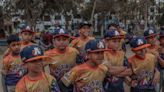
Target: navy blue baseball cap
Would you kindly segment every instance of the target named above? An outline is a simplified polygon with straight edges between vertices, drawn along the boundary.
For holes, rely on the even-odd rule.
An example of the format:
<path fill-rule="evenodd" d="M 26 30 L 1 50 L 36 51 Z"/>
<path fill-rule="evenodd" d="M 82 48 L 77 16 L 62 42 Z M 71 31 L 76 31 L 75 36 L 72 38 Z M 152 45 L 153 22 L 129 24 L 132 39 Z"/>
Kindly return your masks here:
<path fill-rule="evenodd" d="M 146 31 L 145 29 L 144 36 L 146 38 L 153 37 L 158 35 L 155 29 L 150 27 L 150 29 L 149 27 Z"/>
<path fill-rule="evenodd" d="M 105 39 L 121 39 L 125 37 L 123 35 L 119 35 L 121 34 L 117 31 L 119 30 L 113 30 L 115 29 L 108 31 L 107 31 L 104 36 Z"/>
<path fill-rule="evenodd" d="M 88 22 L 88 21 L 84 21 L 80 23 L 79 28 L 80 30 L 83 26 L 87 26 L 91 27 L 92 26 L 91 23 Z"/>
<path fill-rule="evenodd" d="M 91 40 L 88 42 L 87 43 L 85 47 L 85 51 L 89 53 L 92 52 L 97 52 L 106 51 L 104 42 L 103 42 L 99 40 L 93 39 L 95 40 Z"/>
<path fill-rule="evenodd" d="M 53 35 L 53 39 L 54 38 L 61 36 L 64 36 L 69 38 L 70 37 L 69 33 L 65 30 L 61 28 L 62 29 L 55 30 L 52 35 Z"/>
<path fill-rule="evenodd" d="M 28 45 L 30 46 L 26 46 L 25 49 L 24 47 L 20 54 L 21 58 L 24 63 L 29 62 L 40 59 L 50 60 L 51 58 L 47 56 L 45 56 L 43 51 L 39 46 L 35 45 Z"/>
<path fill-rule="evenodd" d="M 139 36 L 134 38 L 130 41 L 130 45 L 133 51 L 141 50 L 142 49 L 146 48 L 150 46 L 151 45 L 146 43 L 148 42 L 146 40 L 143 36 Z"/>
<path fill-rule="evenodd" d="M 113 26 L 117 28 L 119 25 L 119 21 L 117 20 L 112 20 L 109 24 L 107 28 L 109 29 L 112 25 Z"/>
<path fill-rule="evenodd" d="M 159 37 L 164 37 L 164 27 L 161 27 L 160 30 Z"/>

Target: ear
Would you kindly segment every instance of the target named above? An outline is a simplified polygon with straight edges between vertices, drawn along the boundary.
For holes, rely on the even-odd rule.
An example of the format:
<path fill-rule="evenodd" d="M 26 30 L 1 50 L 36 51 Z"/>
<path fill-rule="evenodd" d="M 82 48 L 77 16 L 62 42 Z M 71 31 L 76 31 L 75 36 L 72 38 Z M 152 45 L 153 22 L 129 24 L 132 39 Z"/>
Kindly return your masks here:
<path fill-rule="evenodd" d="M 52 43 L 54 44 L 55 43 L 55 39 L 52 39 Z"/>
<path fill-rule="evenodd" d="M 28 63 L 23 63 L 22 66 L 26 69 L 27 69 Z"/>
<path fill-rule="evenodd" d="M 91 53 L 86 53 L 86 56 L 89 60 L 91 57 Z"/>

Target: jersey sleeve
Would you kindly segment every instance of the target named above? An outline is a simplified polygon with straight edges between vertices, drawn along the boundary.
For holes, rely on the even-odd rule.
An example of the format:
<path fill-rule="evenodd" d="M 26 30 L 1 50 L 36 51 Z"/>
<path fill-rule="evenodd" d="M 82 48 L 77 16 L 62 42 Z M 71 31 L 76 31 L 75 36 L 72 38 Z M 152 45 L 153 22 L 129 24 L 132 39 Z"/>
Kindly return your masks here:
<path fill-rule="evenodd" d="M 106 74 L 108 70 L 108 66 L 104 63 L 102 64 L 100 64 L 99 67 L 104 73 L 105 74 Z"/>
<path fill-rule="evenodd" d="M 78 42 L 77 38 L 76 40 L 75 38 L 70 44 L 70 46 L 76 48 L 76 46 Z"/>
<path fill-rule="evenodd" d="M 10 67 L 9 62 L 9 57 L 5 57 L 2 62 L 2 68 L 3 72 L 7 73 Z"/>
<path fill-rule="evenodd" d="M 61 79 L 65 86 L 67 86 L 67 87 L 74 83 L 75 78 L 76 80 L 77 74 L 77 70 L 75 66 L 73 69 L 72 69 L 64 75 Z"/>
<path fill-rule="evenodd" d="M 128 67 L 129 69 L 130 65 L 126 56 L 124 58 L 124 66 Z"/>
<path fill-rule="evenodd" d="M 51 86 L 51 92 L 61 92 L 56 80 L 54 79 L 52 79 L 50 86 L 51 84 L 50 88 Z"/>
<path fill-rule="evenodd" d="M 23 77 L 17 84 L 15 90 L 15 92 L 27 92 L 27 90 L 25 86 L 24 79 Z"/>

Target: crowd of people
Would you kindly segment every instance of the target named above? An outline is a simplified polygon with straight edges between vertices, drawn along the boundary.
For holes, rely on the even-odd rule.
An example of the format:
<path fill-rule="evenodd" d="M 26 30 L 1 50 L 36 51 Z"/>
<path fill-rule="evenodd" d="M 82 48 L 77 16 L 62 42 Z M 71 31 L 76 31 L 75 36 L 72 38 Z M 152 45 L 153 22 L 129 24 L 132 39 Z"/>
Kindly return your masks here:
<path fill-rule="evenodd" d="M 127 33 L 118 25 L 112 22 L 108 27 L 102 39 L 97 39 L 90 34 L 92 25 L 88 22 L 85 21 L 79 24 L 78 35 L 75 37 L 71 36 L 65 29 L 60 28 L 52 33 L 46 33 L 41 36 L 38 43 L 33 40 L 33 37 L 36 33 L 28 27 L 22 29 L 20 33 L 20 37 L 14 33 L 7 38 L 8 48 L 4 54 L 2 62 L 3 64 L 1 71 L 4 81 L 3 85 L 6 92 L 125 92 L 126 87 L 123 85 L 126 84 L 130 87 L 130 92 L 164 92 L 164 26 L 161 26 L 160 33 L 157 33 L 157 29 L 150 27 L 149 26 L 142 36 L 138 36 L 130 38 L 129 42 L 132 52 L 135 54 L 128 58 L 126 56 L 126 49 L 125 40 L 127 37 Z"/>

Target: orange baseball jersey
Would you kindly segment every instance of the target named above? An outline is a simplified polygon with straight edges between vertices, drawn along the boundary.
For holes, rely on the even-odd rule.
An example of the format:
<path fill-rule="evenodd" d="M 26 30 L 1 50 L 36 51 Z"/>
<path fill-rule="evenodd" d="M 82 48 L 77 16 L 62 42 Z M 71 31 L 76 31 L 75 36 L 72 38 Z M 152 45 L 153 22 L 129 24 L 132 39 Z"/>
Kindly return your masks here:
<path fill-rule="evenodd" d="M 104 92 L 103 86 L 102 84 L 105 77 L 106 73 L 108 70 L 108 68 L 104 65 L 99 65 L 98 67 L 94 68 L 93 68 L 86 63 L 84 63 L 82 64 L 77 66 L 72 69 L 61 78 L 61 79 L 66 86 L 68 86 L 72 84 L 73 84 L 75 89 L 74 91 L 77 92 Z"/>
<path fill-rule="evenodd" d="M 16 85 L 16 84 L 19 80 L 24 74 L 26 70 L 25 69 L 22 65 L 22 62 L 20 56 L 13 56 L 10 54 L 4 58 L 3 61 L 3 70 L 4 70 L 6 74 L 5 83 L 8 85 Z"/>
<path fill-rule="evenodd" d="M 114 52 L 111 50 L 107 51 L 104 53 L 104 55 L 105 61 L 109 61 L 107 62 L 109 63 L 113 66 L 123 66 L 124 65 L 125 53 L 122 51 L 118 51 Z"/>
<path fill-rule="evenodd" d="M 43 74 L 37 78 L 33 79 L 32 79 L 27 75 L 26 75 L 20 80 L 16 86 L 16 88 L 15 92 L 60 92 L 60 90 L 56 81 L 51 75 L 45 73 L 41 73 Z"/>
<path fill-rule="evenodd" d="M 109 62 L 107 63 L 113 66 L 128 66 L 128 62 L 125 58 L 125 53 L 123 51 L 119 51 L 113 52 L 112 50 L 108 50 L 110 51 L 106 51 L 104 54 L 104 57 L 105 61 Z M 117 85 L 118 86 L 122 85 L 123 81 L 123 79 L 109 74 L 108 77 L 107 77 L 110 83 L 115 85 L 116 86 Z"/>
<path fill-rule="evenodd" d="M 67 49 L 65 53 L 61 53 L 56 50 L 58 49 L 53 49 L 48 51 L 47 50 L 45 54 L 55 60 L 52 62 L 51 61 L 49 65 L 50 67 L 50 71 L 51 75 L 52 75 L 58 80 L 60 80 L 61 77 L 72 68 L 76 65 L 76 59 L 78 54 L 79 54 L 77 50 L 76 49 L 71 47 L 67 47 Z"/>
<path fill-rule="evenodd" d="M 79 38 L 77 38 L 71 42 L 71 46 L 79 49 L 79 51 L 84 50 L 86 43 L 90 41 L 91 40 L 96 39 L 93 37 L 88 37 L 88 39 L 84 40 L 83 40 L 78 37 Z"/>
<path fill-rule="evenodd" d="M 157 45 L 153 46 L 151 46 L 147 48 L 147 52 L 152 54 L 156 56 L 157 54 L 158 56 L 159 50 L 159 46 Z"/>
<path fill-rule="evenodd" d="M 137 80 L 137 85 L 136 87 L 140 89 L 147 89 L 151 88 L 150 89 L 154 87 L 152 84 L 153 76 L 154 76 L 155 66 L 156 65 L 155 62 L 155 56 L 151 54 L 147 53 L 145 56 L 145 58 L 141 58 L 135 55 L 131 57 L 128 59 L 130 64 L 131 64 L 133 73 L 132 80 Z"/>

